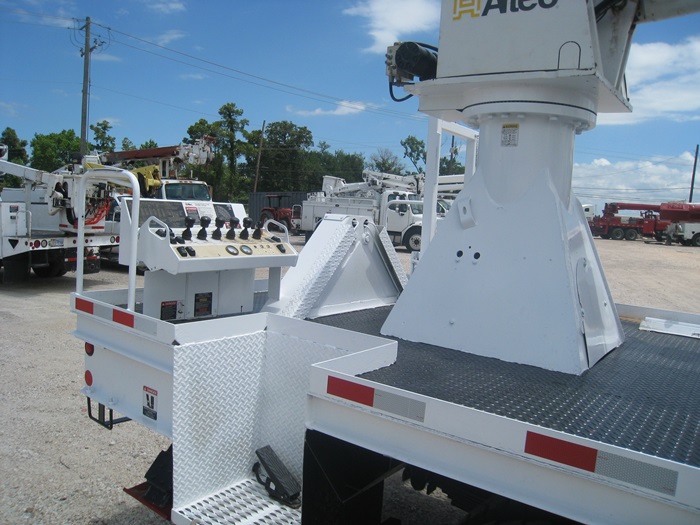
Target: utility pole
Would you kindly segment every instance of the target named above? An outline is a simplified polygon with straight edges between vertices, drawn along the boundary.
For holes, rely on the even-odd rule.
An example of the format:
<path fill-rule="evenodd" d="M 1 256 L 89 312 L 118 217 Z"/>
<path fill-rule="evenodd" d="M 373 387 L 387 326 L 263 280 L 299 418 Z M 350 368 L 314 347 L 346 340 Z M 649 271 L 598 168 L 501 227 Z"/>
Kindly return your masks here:
<path fill-rule="evenodd" d="M 81 55 L 84 59 L 83 70 L 82 106 L 81 119 L 81 135 L 80 150 L 81 158 L 85 156 L 87 152 L 87 130 L 88 114 L 89 92 L 90 60 L 91 51 L 90 46 L 90 17 L 87 17 L 84 28 L 85 32 L 85 42 L 83 50 L 81 50 Z"/>
<path fill-rule="evenodd" d="M 693 202 L 693 193 L 694 189 L 696 172 L 698 159 L 698 150 L 700 145 L 696 145 L 695 156 L 693 170 L 691 180 L 689 200 L 689 204 Z"/>
<path fill-rule="evenodd" d="M 81 134 L 80 153 L 83 158 L 87 153 L 87 137 L 89 110 L 90 69 L 90 58 L 93 51 L 105 43 L 95 40 L 92 46 L 90 45 L 91 33 L 91 21 L 90 17 L 86 17 L 85 26 L 80 29 L 85 29 L 85 40 L 84 47 L 81 51 L 81 56 L 84 58 L 83 71 L 82 106 L 81 121 Z"/>
<path fill-rule="evenodd" d="M 257 151 L 256 169 L 254 183 L 253 192 L 257 192 L 257 187 L 259 176 L 261 158 L 264 136 L 265 125 L 266 123 L 264 120 L 262 124 L 258 153 Z"/>

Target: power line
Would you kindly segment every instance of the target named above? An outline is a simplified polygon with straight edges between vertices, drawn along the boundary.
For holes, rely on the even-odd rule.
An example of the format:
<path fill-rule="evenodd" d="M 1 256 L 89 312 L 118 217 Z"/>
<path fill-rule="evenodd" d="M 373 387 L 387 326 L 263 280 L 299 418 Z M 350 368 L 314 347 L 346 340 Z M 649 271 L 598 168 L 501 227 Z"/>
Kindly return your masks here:
<path fill-rule="evenodd" d="M 120 40 L 112 39 L 113 42 L 168 60 L 236 80 L 292 95 L 335 105 L 339 107 L 361 107 L 360 111 L 380 114 L 417 121 L 425 120 L 425 115 L 408 113 L 376 107 L 362 103 L 354 103 L 340 98 L 288 84 L 250 73 L 206 59 L 189 54 L 100 24 L 93 23 L 111 32 L 116 33 L 135 40 L 181 56 L 205 64 L 247 77 L 252 80 L 245 79 L 160 54 L 135 46 L 130 45 Z"/>

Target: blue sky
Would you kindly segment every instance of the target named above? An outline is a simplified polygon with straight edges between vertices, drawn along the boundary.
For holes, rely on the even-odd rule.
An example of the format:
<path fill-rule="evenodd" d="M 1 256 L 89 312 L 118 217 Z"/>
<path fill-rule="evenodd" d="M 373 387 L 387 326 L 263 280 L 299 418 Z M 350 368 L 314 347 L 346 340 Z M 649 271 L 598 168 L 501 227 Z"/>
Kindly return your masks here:
<path fill-rule="evenodd" d="M 334 149 L 370 155 L 385 147 L 402 157 L 400 140 L 412 134 L 424 140 L 428 121 L 418 112 L 415 98 L 401 104 L 390 100 L 384 69 L 385 46 L 396 40 L 416 40 L 438 45 L 439 0 L 308 0 L 302 1 L 183 0 L 0 0 L 0 46 L 3 51 L 3 67 L 0 73 L 0 128 L 13 127 L 22 139 L 72 128 L 79 134 L 82 78 L 81 28 L 87 15 L 93 20 L 93 36 L 104 42 L 93 54 L 90 123 L 109 120 L 118 145 L 125 136 L 137 145 L 151 138 L 162 146 L 180 143 L 190 125 L 203 118 L 213 122 L 221 105 L 234 101 L 250 122 L 248 129 L 260 128 L 263 122 L 288 120 L 311 129 L 315 142 L 325 141 Z M 658 202 L 688 198 L 695 146 L 700 140 L 700 14 L 638 26 L 627 70 L 630 97 L 635 110 L 631 115 L 601 115 L 597 128 L 577 138 L 573 186 L 581 200 L 598 204 L 614 200 Z"/>

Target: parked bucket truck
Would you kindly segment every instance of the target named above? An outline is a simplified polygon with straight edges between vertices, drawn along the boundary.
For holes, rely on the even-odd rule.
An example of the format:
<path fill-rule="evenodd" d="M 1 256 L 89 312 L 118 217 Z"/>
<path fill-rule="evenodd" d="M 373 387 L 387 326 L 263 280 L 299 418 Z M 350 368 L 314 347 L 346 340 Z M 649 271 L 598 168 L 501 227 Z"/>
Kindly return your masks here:
<path fill-rule="evenodd" d="M 111 247 L 118 241 L 105 230 L 105 218 L 110 207 L 111 191 L 107 184 L 101 183 L 90 184 L 83 196 L 79 197 L 79 185 L 90 173 L 99 170 L 88 167 L 90 158 L 86 157 L 85 164 L 70 165 L 51 173 L 0 160 L 0 173 L 12 174 L 23 181 L 23 188 L 4 188 L 1 195 L 0 210 L 0 232 L 2 239 L 0 246 L 0 263 L 3 268 L 3 282 L 25 280 L 32 270 L 38 277 L 57 277 L 76 269 L 78 254 L 77 250 L 78 238 L 78 198 L 85 201 L 85 251 L 79 256 L 84 259 L 85 273 L 95 273 L 100 271 L 99 249 Z"/>
<path fill-rule="evenodd" d="M 345 214 L 369 218 L 377 225 L 385 228 L 394 245 L 406 247 L 409 251 L 420 250 L 423 212 L 422 191 L 423 175 L 403 176 L 366 170 L 363 174 L 363 182 L 346 183 L 344 179 L 331 176 L 324 176 L 322 191 L 309 194 L 307 200 L 303 201 L 299 222 L 298 231 L 303 232 L 308 240 L 326 214 Z M 440 215 L 444 215 L 450 206 L 441 199 L 437 204 Z"/>
<path fill-rule="evenodd" d="M 241 237 L 239 230 L 214 239 L 209 221 L 201 221 L 191 239 L 163 213 L 145 218 L 130 217 L 131 269 L 140 261 L 148 267 L 142 289 L 103 290 L 72 293 L 71 306 L 77 317 L 75 335 L 84 342 L 84 388 L 89 416 L 110 429 L 116 424 L 139 424 L 172 439 L 172 446 L 157 456 L 143 483 L 127 491 L 177 525 L 245 523 L 323 525 L 382 524 L 383 479 L 401 470 L 415 488 L 441 488 L 466 514 L 464 523 L 697 524 L 700 520 L 700 316 L 614 304 L 580 203 L 571 192 L 574 137 L 595 126 L 597 113 L 630 111 L 623 72 L 635 25 L 700 10 L 696 1 L 458 2 L 443 0 L 439 49 L 408 41 L 388 50 L 389 81 L 419 98 L 419 109 L 431 118 L 424 194 L 436 196 L 442 119 L 480 127 L 479 164 L 439 226 L 424 237 L 418 262 L 407 280 L 386 230 L 357 214 L 327 214 L 299 254 L 284 231 L 273 233 L 269 224 Z M 539 225 L 537 243 L 527 236 L 501 237 L 517 223 Z M 267 268 L 268 280 L 256 280 L 257 268 Z M 432 199 L 424 214 L 435 217 Z"/>
<path fill-rule="evenodd" d="M 212 201 L 211 191 L 206 182 L 195 179 L 189 174 L 182 172 L 187 164 L 194 165 L 204 165 L 213 158 L 210 139 L 205 138 L 194 141 L 191 145 L 183 143 L 179 145 L 108 153 L 102 154 L 101 159 L 105 164 L 123 167 L 131 170 L 138 177 L 142 196 L 170 200 L 187 200 Z"/>
<path fill-rule="evenodd" d="M 677 202 L 661 203 L 660 212 L 661 217 L 669 222 L 667 232 L 671 241 L 675 241 L 687 246 L 700 246 L 700 204 L 685 203 Z"/>

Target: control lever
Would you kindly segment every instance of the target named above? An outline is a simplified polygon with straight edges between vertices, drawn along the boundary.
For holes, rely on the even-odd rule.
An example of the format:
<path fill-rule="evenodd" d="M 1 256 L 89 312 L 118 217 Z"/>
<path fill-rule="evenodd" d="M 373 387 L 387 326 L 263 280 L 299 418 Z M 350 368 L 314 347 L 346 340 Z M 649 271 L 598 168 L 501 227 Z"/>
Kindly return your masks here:
<path fill-rule="evenodd" d="M 196 236 L 200 240 L 206 240 L 208 235 L 206 228 L 211 224 L 211 218 L 207 216 L 202 216 L 200 220 L 200 224 L 201 228 Z"/>
<path fill-rule="evenodd" d="M 215 224 L 216 228 L 214 232 L 212 234 L 212 238 L 215 240 L 219 240 L 222 238 L 222 234 L 221 229 L 225 224 L 225 223 L 224 219 L 217 217 L 215 220 Z"/>
<path fill-rule="evenodd" d="M 185 218 L 185 224 L 186 228 L 183 232 L 182 234 L 182 238 L 186 241 L 191 240 L 192 238 L 192 233 L 191 229 L 194 225 L 196 220 L 192 217 L 189 216 Z"/>
<path fill-rule="evenodd" d="M 240 225 L 240 220 L 235 217 L 234 216 L 231 220 L 230 227 L 226 234 L 226 239 L 230 240 L 234 240 L 236 236 L 234 227 L 235 228 Z"/>

